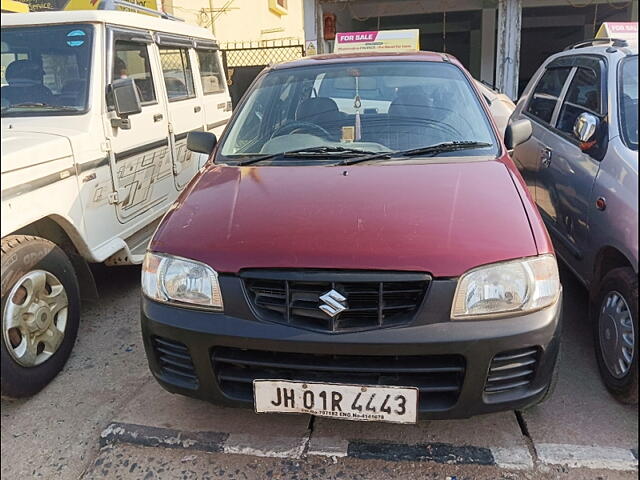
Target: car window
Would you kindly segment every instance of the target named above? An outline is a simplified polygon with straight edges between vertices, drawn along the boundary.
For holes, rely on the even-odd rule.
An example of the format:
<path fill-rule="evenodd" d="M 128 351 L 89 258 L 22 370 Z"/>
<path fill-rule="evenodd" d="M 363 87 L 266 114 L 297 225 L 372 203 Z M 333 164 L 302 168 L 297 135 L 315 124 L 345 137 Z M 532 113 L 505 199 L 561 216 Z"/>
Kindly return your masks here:
<path fill-rule="evenodd" d="M 156 96 L 150 64 L 147 46 L 146 44 L 116 40 L 114 48 L 114 56 L 112 68 L 112 79 L 127 78 L 132 78 L 135 82 L 142 104 L 148 104 L 156 101 Z"/>
<path fill-rule="evenodd" d="M 623 139 L 630 149 L 638 150 L 638 55 L 624 59 L 619 70 L 619 100 L 620 122 Z"/>
<path fill-rule="evenodd" d="M 230 158 L 319 146 L 345 146 L 378 151 L 417 148 L 444 142 L 467 141 L 487 143 L 492 146 L 481 154 L 492 155 L 498 152 L 495 136 L 478 97 L 459 67 L 448 63 L 399 62 L 361 62 L 349 65 L 342 64 L 322 65 L 270 71 L 261 77 L 254 87 L 246 94 L 246 101 L 229 128 L 229 133 L 222 141 L 220 151 L 223 156 Z M 474 155 L 471 151 L 455 152 L 459 155 Z"/>
<path fill-rule="evenodd" d="M 546 123 L 550 123 L 559 97 L 565 82 L 570 72 L 570 68 L 554 68 L 547 69 L 540 79 L 533 92 L 531 99 L 527 108 L 527 112 L 533 116 Z"/>
<path fill-rule="evenodd" d="M 600 76 L 600 72 L 589 68 L 578 68 L 572 80 L 562 105 L 557 125 L 558 129 L 566 133 L 572 134 L 574 125 L 579 115 L 586 112 L 596 115 L 600 115 L 602 97 Z"/>
<path fill-rule="evenodd" d="M 195 95 L 192 70 L 187 48 L 171 48 L 160 48 L 160 56 L 164 80 L 169 101 L 174 101 L 194 97 Z"/>
<path fill-rule="evenodd" d="M 93 27 L 89 25 L 46 25 L 34 27 L 3 27 L 0 76 L 1 86 L 2 114 L 11 116 L 30 115 L 56 115 L 84 112 L 88 107 L 88 96 L 91 60 L 92 56 Z"/>
<path fill-rule="evenodd" d="M 224 81 L 225 83 L 217 52 L 214 50 L 196 50 L 198 57 L 200 74 L 204 95 L 211 94 L 225 92 Z"/>

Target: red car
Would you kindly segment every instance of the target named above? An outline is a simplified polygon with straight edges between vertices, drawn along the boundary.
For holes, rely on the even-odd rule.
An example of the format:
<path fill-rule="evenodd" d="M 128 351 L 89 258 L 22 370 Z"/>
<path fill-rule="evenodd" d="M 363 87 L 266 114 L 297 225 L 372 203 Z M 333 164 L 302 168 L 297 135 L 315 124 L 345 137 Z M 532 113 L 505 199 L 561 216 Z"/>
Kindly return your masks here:
<path fill-rule="evenodd" d="M 556 261 L 546 230 L 507 149 L 529 139 L 532 127 L 526 119 L 509 126 L 503 143 L 473 80 L 457 60 L 445 54 L 418 52 L 403 54 L 332 55 L 313 57 L 271 67 L 260 74 L 241 102 L 220 141 L 208 133 L 194 132 L 187 138 L 190 150 L 211 155 L 210 161 L 166 215 L 151 242 L 143 268 L 142 330 L 150 369 L 164 389 L 221 404 L 253 406 L 258 412 L 297 412 L 356 420 L 414 422 L 419 418 L 451 418 L 532 406 L 545 398 L 551 390 L 559 347 L 561 292 Z"/>

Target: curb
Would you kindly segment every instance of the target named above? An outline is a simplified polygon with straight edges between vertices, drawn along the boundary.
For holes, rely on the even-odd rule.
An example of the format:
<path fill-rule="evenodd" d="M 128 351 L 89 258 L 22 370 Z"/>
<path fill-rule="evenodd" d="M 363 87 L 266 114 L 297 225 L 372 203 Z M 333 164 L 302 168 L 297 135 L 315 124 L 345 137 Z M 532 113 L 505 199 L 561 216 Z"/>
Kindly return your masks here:
<path fill-rule="evenodd" d="M 309 456 L 319 456 L 337 458 L 373 459 L 394 462 L 408 461 L 413 462 L 430 462 L 453 465 L 469 465 L 492 466 L 509 470 L 534 470 L 536 463 L 541 468 L 560 465 L 570 468 L 581 468 L 626 471 L 638 471 L 638 458 L 632 449 L 556 444 L 535 444 L 536 462 L 526 447 L 492 447 L 460 446 L 444 443 L 406 444 L 357 440 L 348 440 L 332 437 L 313 437 L 309 434 L 295 437 L 262 436 L 216 432 L 188 432 L 167 428 L 115 422 L 102 431 L 100 438 L 101 447 L 111 444 L 122 443 L 144 446 L 161 447 L 213 453 L 223 453 L 278 458 L 300 459 Z"/>

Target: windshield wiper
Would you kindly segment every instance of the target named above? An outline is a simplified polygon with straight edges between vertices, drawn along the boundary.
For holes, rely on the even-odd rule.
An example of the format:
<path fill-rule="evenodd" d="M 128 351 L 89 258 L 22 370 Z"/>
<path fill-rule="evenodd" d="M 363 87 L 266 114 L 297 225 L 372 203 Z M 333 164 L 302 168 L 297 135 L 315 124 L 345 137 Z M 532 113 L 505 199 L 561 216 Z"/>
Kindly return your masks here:
<path fill-rule="evenodd" d="M 441 153 L 488 147 L 492 146 L 491 143 L 471 141 L 454 141 L 452 142 L 445 142 L 428 146 L 412 149 L 388 152 L 383 152 L 367 156 L 344 160 L 340 165 L 351 165 L 372 160 L 386 158 L 388 159 L 400 157 L 410 157 L 422 155 L 427 156 L 434 156 Z"/>
<path fill-rule="evenodd" d="M 312 147 L 295 150 L 263 155 L 239 162 L 235 165 L 244 166 L 270 160 L 288 158 L 316 158 L 320 157 L 325 158 L 330 158 L 335 156 L 335 154 L 339 154 L 341 158 L 345 156 L 351 157 L 354 155 L 362 155 L 369 156 L 379 154 L 375 152 L 361 149 L 337 146 L 320 146 L 316 147 Z"/>
<path fill-rule="evenodd" d="M 2 112 L 15 108 L 38 108 L 51 109 L 65 111 L 78 111 L 78 108 L 74 107 L 53 105 L 39 102 L 22 102 L 24 103 L 13 104 L 3 107 L 2 108 Z"/>

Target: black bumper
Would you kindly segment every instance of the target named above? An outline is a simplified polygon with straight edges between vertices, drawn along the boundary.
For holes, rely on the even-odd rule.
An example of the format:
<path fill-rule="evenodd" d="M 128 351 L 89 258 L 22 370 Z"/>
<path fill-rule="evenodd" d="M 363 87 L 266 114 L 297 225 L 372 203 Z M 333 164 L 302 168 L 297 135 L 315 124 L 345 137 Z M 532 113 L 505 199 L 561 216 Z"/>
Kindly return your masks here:
<path fill-rule="evenodd" d="M 252 406 L 252 378 L 264 378 L 388 385 L 420 386 L 419 418 L 463 418 L 497 411 L 526 408 L 540 401 L 548 388 L 556 362 L 559 347 L 561 300 L 550 307 L 527 315 L 491 320 L 458 322 L 444 321 L 425 323 L 419 322 L 400 327 L 339 334 L 315 332 L 288 325 L 261 321 L 246 310 L 239 316 L 174 307 L 143 299 L 141 311 L 142 332 L 149 365 L 154 376 L 166 390 L 228 406 Z"/>

